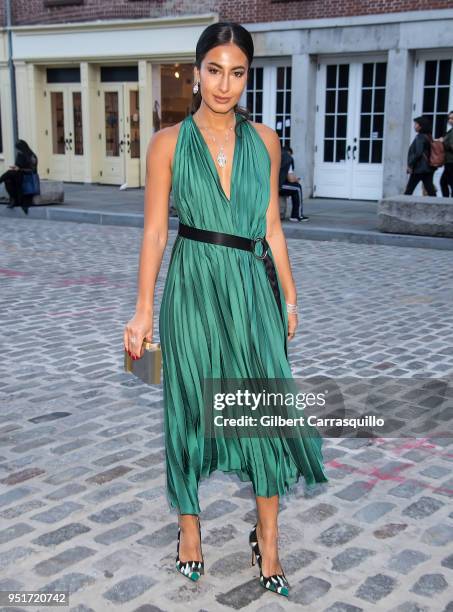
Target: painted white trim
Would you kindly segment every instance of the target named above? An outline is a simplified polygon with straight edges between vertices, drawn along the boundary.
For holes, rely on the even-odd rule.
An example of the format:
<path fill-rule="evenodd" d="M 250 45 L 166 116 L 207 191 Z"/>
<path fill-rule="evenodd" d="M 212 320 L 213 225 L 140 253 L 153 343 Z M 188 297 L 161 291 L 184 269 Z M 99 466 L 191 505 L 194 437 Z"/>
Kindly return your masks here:
<path fill-rule="evenodd" d="M 19 60 L 50 65 L 61 65 L 65 63 L 77 61 L 95 61 L 128 63 L 126 61 L 152 58 L 165 62 L 189 60 L 195 56 L 196 43 L 201 33 L 205 28 L 205 24 L 194 20 L 189 23 L 166 23 L 158 28 L 137 23 L 133 29 L 113 27 L 108 29 L 103 23 L 94 28 L 57 30 L 52 32 L 35 30 L 23 32 L 13 32 L 13 58 L 15 62 Z"/>
<path fill-rule="evenodd" d="M 5 26 L 0 28 L 0 32 L 7 32 L 10 28 L 12 32 L 20 34 L 43 32 L 49 31 L 54 34 L 56 31 L 69 32 L 77 32 L 89 29 L 95 29 L 96 31 L 109 30 L 140 29 L 147 28 L 175 27 L 206 23 L 207 24 L 218 21 L 218 13 L 203 13 L 203 14 L 172 16 L 138 19 L 107 19 L 79 22 L 48 24 L 20 25 L 14 25 L 9 28 Z"/>
<path fill-rule="evenodd" d="M 436 60 L 447 59 L 452 59 L 452 50 L 447 48 L 447 49 L 438 47 L 440 48 L 426 50 L 422 49 L 416 50 L 415 55 L 415 60 L 424 61 L 432 59 Z"/>
<path fill-rule="evenodd" d="M 403 12 L 353 16 L 314 19 L 249 23 L 246 24 L 247 29 L 252 32 L 261 32 L 272 31 L 273 33 L 284 30 L 294 30 L 327 29 L 337 27 L 353 27 L 370 25 L 393 24 L 406 23 L 410 22 L 443 21 L 453 19 L 453 9 L 438 9 L 434 10 L 412 11 Z"/>
<path fill-rule="evenodd" d="M 376 62 L 383 61 L 387 61 L 387 50 L 378 52 L 372 51 L 356 53 L 347 52 L 335 54 L 330 53 L 325 55 L 321 54 L 318 55 L 318 63 L 339 63 L 342 61 L 349 62 L 362 61 L 364 62 L 368 60 Z"/>

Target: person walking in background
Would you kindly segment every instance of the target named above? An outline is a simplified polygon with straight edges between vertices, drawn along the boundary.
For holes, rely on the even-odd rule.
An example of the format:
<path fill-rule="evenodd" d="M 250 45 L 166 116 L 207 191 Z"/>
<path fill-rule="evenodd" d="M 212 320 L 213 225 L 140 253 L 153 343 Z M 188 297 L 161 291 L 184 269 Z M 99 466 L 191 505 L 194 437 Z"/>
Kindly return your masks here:
<path fill-rule="evenodd" d="M 0 176 L 0 184 L 4 181 L 6 190 L 11 198 L 7 208 L 14 208 L 14 206 L 21 206 L 25 213 L 28 214 L 28 208 L 31 202 L 32 196 L 25 195 L 22 190 L 22 185 L 24 173 L 28 173 L 37 172 L 38 159 L 36 155 L 31 149 L 25 140 L 18 139 L 15 148 L 16 153 L 15 158 L 15 164 Z"/>
<path fill-rule="evenodd" d="M 446 133 L 439 139 L 443 142 L 445 153 L 445 157 L 444 170 L 440 180 L 440 184 L 443 197 L 453 197 L 453 110 L 448 113 L 447 129 Z"/>
<path fill-rule="evenodd" d="M 431 123 L 425 116 L 420 116 L 413 119 L 416 135 L 409 148 L 407 162 L 407 171 L 410 176 L 404 194 L 411 195 L 420 181 L 422 181 L 428 195 L 436 196 L 436 190 L 433 181 L 433 176 L 435 168 L 431 166 L 429 161 L 431 150 L 432 134 Z"/>
<path fill-rule="evenodd" d="M 286 196 L 291 196 L 292 200 L 292 210 L 290 218 L 290 221 L 294 222 L 307 221 L 308 217 L 303 215 L 303 197 L 302 186 L 299 182 L 300 179 L 294 175 L 294 160 L 292 156 L 292 150 L 288 145 L 282 146 L 281 157 L 281 163 L 279 177 L 279 195 Z"/>

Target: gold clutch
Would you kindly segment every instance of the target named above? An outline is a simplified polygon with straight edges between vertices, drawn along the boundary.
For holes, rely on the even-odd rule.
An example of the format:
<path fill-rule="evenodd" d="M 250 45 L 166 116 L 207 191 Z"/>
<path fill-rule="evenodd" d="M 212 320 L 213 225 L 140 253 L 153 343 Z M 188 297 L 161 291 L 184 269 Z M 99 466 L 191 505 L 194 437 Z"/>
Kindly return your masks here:
<path fill-rule="evenodd" d="M 125 348 L 124 351 L 124 370 L 131 373 L 139 378 L 147 384 L 161 384 L 161 376 L 162 356 L 160 343 L 152 343 L 145 339 L 144 340 L 142 345 L 144 352 L 142 357 L 134 360 L 129 355 Z"/>

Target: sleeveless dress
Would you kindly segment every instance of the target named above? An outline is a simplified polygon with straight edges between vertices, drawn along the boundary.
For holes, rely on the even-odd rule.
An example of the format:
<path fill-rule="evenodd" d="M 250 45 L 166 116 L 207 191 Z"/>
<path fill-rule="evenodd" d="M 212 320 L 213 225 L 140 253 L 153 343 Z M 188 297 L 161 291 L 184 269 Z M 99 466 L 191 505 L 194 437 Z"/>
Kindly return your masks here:
<path fill-rule="evenodd" d="M 202 394 L 203 379 L 224 377 L 293 378 L 285 350 L 285 338 L 288 332 L 286 304 L 279 278 L 278 283 L 284 314 L 283 321 L 262 261 L 248 251 L 197 241 L 178 235 L 172 250 L 159 313 L 159 333 L 162 353 L 167 502 L 180 513 L 199 514 L 198 486 L 201 478 L 207 477 L 215 470 L 236 473 L 241 481 L 251 481 L 255 495 L 269 497 L 289 492 L 302 474 L 308 486 L 329 480 L 324 471 L 320 436 L 305 438 L 228 437 L 211 439 L 204 437 L 202 425 L 204 405 Z M 271 160 L 265 144 L 252 124 L 236 112 L 236 136 L 232 167 L 230 200 L 224 193 L 212 154 L 191 114 L 182 121 L 173 158 L 172 179 L 173 200 L 180 222 L 198 228 L 255 238 L 266 234 L 266 211 L 269 205 Z"/>

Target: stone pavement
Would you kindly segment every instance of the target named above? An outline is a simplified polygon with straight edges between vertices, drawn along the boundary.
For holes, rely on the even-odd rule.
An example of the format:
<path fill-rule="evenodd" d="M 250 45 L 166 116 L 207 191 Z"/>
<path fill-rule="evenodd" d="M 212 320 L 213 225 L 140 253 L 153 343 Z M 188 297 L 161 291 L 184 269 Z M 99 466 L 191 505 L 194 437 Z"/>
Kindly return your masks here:
<path fill-rule="evenodd" d="M 301 478 L 294 492 L 280 501 L 280 558 L 292 588 L 289 600 L 267 592 L 258 583 L 257 567 L 251 567 L 248 534 L 255 517 L 252 487 L 231 475 L 215 472 L 199 486 L 206 574 L 194 585 L 173 570 L 178 518 L 167 506 L 165 492 L 162 387 L 146 386 L 123 371 L 122 335 L 125 323 L 134 312 L 140 229 L 3 217 L 0 231 L 2 352 L 0 390 L 0 590 L 70 590 L 70 612 L 120 610 L 125 612 L 250 611 L 271 612 L 294 610 L 341 612 L 380 611 L 453 611 L 452 439 L 325 439 L 323 450 L 329 481 L 308 491 Z M 404 377 L 424 373 L 431 377 L 451 376 L 453 369 L 452 255 L 446 251 L 307 240 L 287 241 L 302 309 L 298 334 L 289 346 L 294 375 L 303 376 L 317 372 L 334 376 L 354 373 L 365 378 L 380 371 Z M 154 325 L 158 341 L 158 309 L 175 232 L 171 232 L 159 278 Z M 19 607 L 0 610 L 47 610 L 51 607 Z M 435 404 L 441 399 L 433 393 L 425 400 Z M 445 398 L 451 412 L 452 394 Z"/>
<path fill-rule="evenodd" d="M 383 233 L 377 229 L 377 201 L 367 201 L 317 198 L 305 198 L 304 203 L 304 214 L 309 216 L 309 221 L 297 224 L 287 220 L 283 222 L 285 234 L 288 238 L 299 238 L 313 240 L 345 241 L 361 244 L 379 244 L 393 246 L 415 247 L 448 250 L 453 250 L 453 242 L 452 238 Z M 64 183 L 65 199 L 64 204 L 39 206 L 30 207 L 28 218 L 58 221 L 70 221 L 108 225 L 143 227 L 143 208 L 144 188 L 120 190 L 117 186 L 91 184 Z M 7 209 L 6 201 L 0 200 L 0 218 L 26 218 L 21 208 Z M 177 230 L 178 220 L 175 214 L 169 218 L 169 227 Z M 170 207 L 172 200 L 170 193 Z"/>

